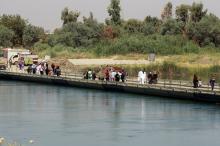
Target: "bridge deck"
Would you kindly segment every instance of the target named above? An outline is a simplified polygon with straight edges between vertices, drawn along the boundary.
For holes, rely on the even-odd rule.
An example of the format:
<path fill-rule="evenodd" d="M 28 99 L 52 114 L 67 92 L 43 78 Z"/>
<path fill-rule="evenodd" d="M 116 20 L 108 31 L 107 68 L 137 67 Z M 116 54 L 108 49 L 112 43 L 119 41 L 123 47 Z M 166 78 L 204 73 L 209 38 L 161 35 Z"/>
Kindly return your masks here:
<path fill-rule="evenodd" d="M 147 84 L 141 85 L 136 82 L 138 81 L 130 80 L 128 78 L 128 81 L 124 83 L 120 82 L 110 82 L 95 80 L 87 80 L 83 79 L 78 75 L 71 75 L 65 74 L 67 75 L 59 77 L 53 76 L 47 76 L 35 75 L 23 73 L 0 71 L 0 79 L 17 80 L 33 82 L 45 83 L 59 85 L 73 86 L 77 87 L 88 88 L 117 91 L 132 93 L 142 94 L 156 96 L 160 96 L 183 99 L 187 99 L 204 101 L 215 102 L 220 102 L 220 88 L 217 86 L 214 91 L 211 91 L 210 87 L 208 85 L 204 85 L 202 88 L 198 88 L 194 89 L 191 84 L 190 82 L 184 81 L 175 81 L 161 80 L 156 84 Z"/>

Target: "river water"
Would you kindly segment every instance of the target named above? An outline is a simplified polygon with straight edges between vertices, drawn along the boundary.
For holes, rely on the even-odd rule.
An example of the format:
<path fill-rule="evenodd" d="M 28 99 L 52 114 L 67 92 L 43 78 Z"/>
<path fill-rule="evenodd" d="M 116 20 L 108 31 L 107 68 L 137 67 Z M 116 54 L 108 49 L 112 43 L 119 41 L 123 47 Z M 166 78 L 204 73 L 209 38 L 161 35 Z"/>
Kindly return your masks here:
<path fill-rule="evenodd" d="M 136 146 L 220 146 L 220 106 L 213 104 L 197 103 L 188 101 L 184 101 L 137 95 L 116 93 L 66 87 L 52 86 L 19 82 L 12 82 L 0 81 L 0 135 L 11 141 L 15 141 L 20 144 L 26 145 L 47 146 Z M 27 143 L 30 139 L 34 140 L 33 144 Z"/>

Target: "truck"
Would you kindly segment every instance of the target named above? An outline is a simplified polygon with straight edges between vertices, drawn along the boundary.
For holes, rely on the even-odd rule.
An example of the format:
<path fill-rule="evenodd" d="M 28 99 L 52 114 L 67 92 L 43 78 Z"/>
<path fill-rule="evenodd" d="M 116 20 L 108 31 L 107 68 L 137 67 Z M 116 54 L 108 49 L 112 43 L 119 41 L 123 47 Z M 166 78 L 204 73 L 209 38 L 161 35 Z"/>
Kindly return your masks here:
<path fill-rule="evenodd" d="M 19 53 L 19 54 L 11 56 L 10 60 L 8 61 L 13 65 L 17 65 L 19 61 L 20 60 L 24 60 L 24 65 L 30 65 L 34 63 L 38 63 L 38 55 L 29 54 L 25 54 Z"/>
<path fill-rule="evenodd" d="M 38 61 L 38 55 L 33 55 L 30 50 L 24 49 L 15 49 L 9 48 L 5 48 L 1 50 L 3 50 L 3 57 L 7 59 L 7 62 L 11 63 L 13 65 L 19 64 L 18 63 L 20 59 L 24 60 L 25 64 L 25 65 L 29 65 L 35 63 L 39 62 Z"/>

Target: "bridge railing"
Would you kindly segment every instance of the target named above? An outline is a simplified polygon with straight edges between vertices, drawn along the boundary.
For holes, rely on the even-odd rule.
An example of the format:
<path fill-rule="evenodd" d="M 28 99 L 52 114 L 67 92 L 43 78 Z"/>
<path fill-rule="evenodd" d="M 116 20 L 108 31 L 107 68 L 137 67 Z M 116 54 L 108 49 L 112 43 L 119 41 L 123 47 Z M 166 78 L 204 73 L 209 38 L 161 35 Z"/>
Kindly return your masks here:
<path fill-rule="evenodd" d="M 214 91 L 212 91 L 208 83 L 203 83 L 203 86 L 198 88 L 193 88 L 192 82 L 189 81 L 175 80 L 160 79 L 157 83 L 158 84 L 139 84 L 138 81 L 133 79 L 127 78 L 126 82 L 115 82 L 96 80 L 87 80 L 83 78 L 83 75 L 70 73 L 72 74 L 67 73 L 63 73 L 60 77 L 54 76 L 39 75 L 29 74 L 22 72 L 14 72 L 4 71 L 0 71 L 1 74 L 8 74 L 22 76 L 26 76 L 40 78 L 60 79 L 73 80 L 73 81 L 91 83 L 101 84 L 126 86 L 130 86 L 140 88 L 151 88 L 163 90 L 176 91 L 180 91 L 192 93 L 198 93 L 215 94 L 220 95 L 220 89 L 219 84 L 216 84 L 215 87 Z"/>

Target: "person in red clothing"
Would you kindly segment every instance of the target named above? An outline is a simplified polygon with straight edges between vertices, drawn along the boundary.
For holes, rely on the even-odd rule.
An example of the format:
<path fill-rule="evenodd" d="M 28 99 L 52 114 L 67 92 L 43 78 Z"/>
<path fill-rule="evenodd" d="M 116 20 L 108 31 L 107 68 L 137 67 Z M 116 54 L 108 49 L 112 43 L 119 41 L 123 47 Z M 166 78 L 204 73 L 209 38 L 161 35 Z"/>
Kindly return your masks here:
<path fill-rule="evenodd" d="M 193 82 L 193 86 L 194 88 L 198 88 L 198 78 L 194 73 Z"/>
<path fill-rule="evenodd" d="M 55 70 L 56 72 L 55 68 L 56 70 L 55 65 L 53 62 L 51 65 L 52 70 L 54 75 L 56 75 Z"/>
<path fill-rule="evenodd" d="M 106 81 L 109 81 L 109 70 L 106 70 L 105 77 Z"/>

